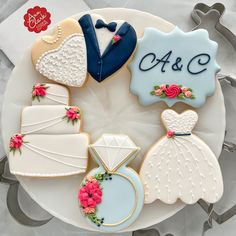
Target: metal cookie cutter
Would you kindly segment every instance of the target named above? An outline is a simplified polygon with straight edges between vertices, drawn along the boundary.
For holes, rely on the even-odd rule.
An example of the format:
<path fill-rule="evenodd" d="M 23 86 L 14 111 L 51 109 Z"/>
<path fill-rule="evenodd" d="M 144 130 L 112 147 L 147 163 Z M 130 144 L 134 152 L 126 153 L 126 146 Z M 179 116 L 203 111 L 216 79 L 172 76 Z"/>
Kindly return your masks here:
<path fill-rule="evenodd" d="M 194 30 L 200 28 L 214 27 L 219 34 L 231 44 L 236 53 L 236 35 L 221 23 L 221 18 L 222 18 L 225 11 L 225 7 L 224 5 L 220 3 L 216 3 L 211 6 L 209 6 L 203 3 L 199 3 L 195 5 L 191 15 L 193 20 L 193 21 L 198 25 L 192 29 Z M 236 79 L 229 75 L 225 75 L 219 74 L 218 77 L 219 81 L 224 80 L 228 82 L 232 87 L 236 87 Z"/>
<path fill-rule="evenodd" d="M 197 25 L 193 30 L 200 28 L 205 28 L 214 27 L 217 32 L 232 45 L 232 47 L 236 52 L 236 36 L 226 27 L 221 23 L 221 19 L 225 11 L 225 6 L 220 3 L 216 3 L 211 6 L 209 6 L 203 3 L 197 3 L 194 8 L 191 15 L 193 20 Z M 223 223 L 235 215 L 236 215 L 236 205 L 235 205 L 221 215 L 214 211 L 213 204 L 207 204 L 205 201 L 201 200 L 198 203 L 202 208 L 208 215 L 208 220 L 204 222 L 202 234 L 203 236 L 206 232 L 206 231 L 212 228 L 212 222 L 213 220 L 219 224 Z M 219 74 L 217 77 L 219 81 L 227 81 L 231 86 L 236 88 L 236 79 L 229 75 L 225 75 Z M 229 142 L 225 141 L 223 145 L 223 149 L 229 152 L 232 152 L 236 150 L 236 144 Z"/>

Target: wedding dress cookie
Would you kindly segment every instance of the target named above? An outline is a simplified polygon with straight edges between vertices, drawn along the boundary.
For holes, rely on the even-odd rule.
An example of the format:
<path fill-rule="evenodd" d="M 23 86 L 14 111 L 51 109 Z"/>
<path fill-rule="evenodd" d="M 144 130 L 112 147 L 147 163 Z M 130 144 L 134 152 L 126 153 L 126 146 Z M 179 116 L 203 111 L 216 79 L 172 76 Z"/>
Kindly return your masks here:
<path fill-rule="evenodd" d="M 168 204 L 173 204 L 179 199 L 188 204 L 195 204 L 200 198 L 210 203 L 215 203 L 220 199 L 223 193 L 223 184 L 221 171 L 217 160 L 214 154 L 208 146 L 202 140 L 192 133 L 192 131 L 198 119 L 197 113 L 191 110 L 189 110 L 179 114 L 172 110 L 165 110 L 162 114 L 162 119 L 167 131 L 167 136 L 161 138 L 151 149 L 148 153 L 141 167 L 140 176 L 143 182 L 145 191 L 145 203 L 151 203 L 155 200 L 158 199 Z"/>
<path fill-rule="evenodd" d="M 32 91 L 32 105 L 68 105 L 69 103 L 69 93 L 67 88 L 63 86 L 56 84 L 42 83 L 38 83 L 34 85 Z"/>
<path fill-rule="evenodd" d="M 87 74 L 87 61 L 85 40 L 80 27 L 78 23 L 73 19 L 66 19 L 58 24 L 51 35 L 44 36 L 34 43 L 32 50 L 32 60 L 35 67 L 38 72 L 49 79 L 65 85 L 77 87 L 81 87 L 85 82 Z"/>
<path fill-rule="evenodd" d="M 79 19 L 79 23 L 83 31 L 86 43 L 88 64 L 88 71 L 93 78 L 97 81 L 100 82 L 107 78 L 118 70 L 125 64 L 132 54 L 135 49 L 137 41 L 136 33 L 133 27 L 128 23 L 121 20 L 117 20 L 106 23 L 105 19 L 101 16 L 96 14 L 86 14 Z"/>
<path fill-rule="evenodd" d="M 126 167 L 126 166 L 136 155 L 139 149 L 127 135 L 121 135 L 105 134 L 93 144 L 90 147 L 90 151 L 96 163 L 98 163 L 99 167 L 90 171 L 82 182 L 78 195 L 81 212 L 90 224 L 100 230 L 106 232 L 115 232 L 123 229 L 129 226 L 136 220 L 140 213 L 143 205 L 144 197 L 144 191 L 139 177 L 133 169 Z"/>
<path fill-rule="evenodd" d="M 71 175 L 75 174 L 84 173 L 87 168 L 88 156 L 87 149 L 89 142 L 88 135 L 81 133 L 82 134 L 77 134 L 55 135 L 51 134 L 47 135 L 39 134 L 25 135 L 17 134 L 12 137 L 10 143 L 9 161 L 10 167 L 11 174 L 35 177 L 55 177 Z"/>
<path fill-rule="evenodd" d="M 206 97 L 213 95 L 215 90 L 216 74 L 220 69 L 216 61 L 216 56 L 218 47 L 217 43 L 209 39 L 208 31 L 200 29 L 185 33 L 176 26 L 173 31 L 166 33 L 154 28 L 146 28 L 144 32 L 143 38 L 139 39 L 137 48 L 132 61 L 129 66 L 131 70 L 131 80 L 130 89 L 132 93 L 138 96 L 141 104 L 146 106 L 158 102 L 163 101 L 170 107 L 178 102 L 182 102 L 194 107 L 200 107 L 205 103 Z"/>

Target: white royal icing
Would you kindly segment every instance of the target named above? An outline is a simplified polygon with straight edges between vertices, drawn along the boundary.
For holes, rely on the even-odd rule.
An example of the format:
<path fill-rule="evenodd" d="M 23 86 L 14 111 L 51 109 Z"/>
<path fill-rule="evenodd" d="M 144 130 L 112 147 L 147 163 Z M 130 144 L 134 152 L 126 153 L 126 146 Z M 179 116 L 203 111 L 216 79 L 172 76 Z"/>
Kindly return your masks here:
<path fill-rule="evenodd" d="M 217 160 L 214 154 L 208 146 L 199 138 L 195 134 L 185 136 L 175 136 L 172 138 L 163 137 L 160 141 L 155 144 L 147 154 L 140 171 L 140 175 L 144 185 L 145 193 L 145 203 L 150 203 L 157 199 L 158 199 L 168 204 L 174 204 L 180 198 L 185 204 L 190 204 L 196 203 L 200 198 L 210 203 L 214 203 L 220 199 L 223 193 L 223 184 L 221 171 Z M 192 111 L 187 111 L 181 114 L 177 114 L 174 110 L 165 110 L 162 114 L 163 122 L 167 129 L 180 134 L 184 134 L 191 132 L 197 121 L 198 117 L 196 112 Z"/>
<path fill-rule="evenodd" d="M 56 49 L 45 52 L 37 61 L 36 66 L 36 70 L 43 75 L 54 81 L 70 86 L 81 87 L 84 83 L 86 79 L 87 71 L 87 55 L 85 41 L 83 35 L 77 33 L 71 35 L 64 39 L 60 46 Z"/>
<path fill-rule="evenodd" d="M 47 87 L 48 87 L 46 91 L 47 91 L 45 96 L 40 98 L 39 102 L 36 98 L 33 100 L 32 101 L 32 105 L 68 105 L 69 103 L 69 94 L 67 88 L 63 86 L 56 84 L 52 84 L 48 83 L 44 85 Z"/>
<path fill-rule="evenodd" d="M 17 149 L 15 153 L 11 152 L 9 154 L 10 167 L 11 173 L 20 175 L 29 176 L 64 176 L 73 174 L 84 173 L 87 167 L 87 160 L 88 158 L 87 149 L 89 141 L 86 134 L 80 133 L 82 134 L 60 135 L 43 135 L 37 134 L 29 135 L 25 135 L 24 138 L 25 143 L 21 147 L 21 153 Z"/>
<path fill-rule="evenodd" d="M 43 106 L 31 106 L 23 108 L 22 117 L 21 130 L 21 134 L 31 134 L 35 133 L 42 134 L 77 134 L 80 130 L 80 120 L 77 120 L 73 125 L 72 121 L 68 122 L 66 116 L 65 118 L 66 112 L 66 108 L 69 108 L 66 106 L 60 105 L 56 106 L 50 105 L 47 105 Z"/>
<path fill-rule="evenodd" d="M 129 137 L 125 135 L 116 135 L 104 134 L 101 138 L 96 141 L 92 146 L 93 148 L 97 153 L 100 157 L 103 165 L 110 171 L 112 171 L 118 166 L 125 160 L 126 160 L 128 156 L 136 150 L 137 150 L 137 147 Z"/>
<path fill-rule="evenodd" d="M 108 45 L 111 41 L 113 37 L 119 29 L 120 27 L 124 22 L 123 20 L 112 20 L 108 22 L 106 22 L 106 20 L 99 15 L 95 14 L 91 14 L 91 16 L 98 43 L 101 55 L 103 54 Z M 109 31 L 107 28 L 103 28 L 97 29 L 95 26 L 98 19 L 102 19 L 105 23 L 115 22 L 117 23 L 116 30 L 113 32 Z"/>

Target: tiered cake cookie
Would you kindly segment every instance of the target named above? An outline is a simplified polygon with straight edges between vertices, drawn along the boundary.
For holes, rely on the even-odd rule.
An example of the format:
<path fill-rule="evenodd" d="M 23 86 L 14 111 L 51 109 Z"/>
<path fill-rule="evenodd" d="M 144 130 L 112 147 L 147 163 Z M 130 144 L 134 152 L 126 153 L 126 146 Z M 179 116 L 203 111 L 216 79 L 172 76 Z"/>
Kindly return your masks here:
<path fill-rule="evenodd" d="M 22 113 L 21 134 L 14 135 L 11 139 L 10 146 L 11 151 L 9 156 L 11 173 L 19 175 L 47 177 L 54 176 L 63 176 L 81 173 L 85 172 L 87 168 L 87 161 L 88 157 L 87 150 L 89 142 L 88 135 L 84 133 L 80 133 L 81 115 L 80 108 L 73 106 L 68 106 L 68 91 L 58 85 L 48 84 L 36 84 L 33 88 L 32 95 L 34 105 L 36 102 L 43 105 L 35 105 L 26 107 Z M 49 104 L 59 101 L 58 99 L 61 99 L 59 104 L 66 103 L 66 105 L 46 105 L 49 100 Z M 52 95 L 58 98 L 52 100 L 48 99 Z M 58 93 L 63 91 L 63 94 Z"/>

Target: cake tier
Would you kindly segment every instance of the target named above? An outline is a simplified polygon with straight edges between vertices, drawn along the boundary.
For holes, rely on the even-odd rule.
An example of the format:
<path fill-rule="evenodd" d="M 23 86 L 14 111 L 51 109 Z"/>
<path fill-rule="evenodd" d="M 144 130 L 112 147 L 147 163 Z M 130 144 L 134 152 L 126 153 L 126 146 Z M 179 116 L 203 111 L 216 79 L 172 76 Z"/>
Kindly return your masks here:
<path fill-rule="evenodd" d="M 63 86 L 56 84 L 52 84 L 48 83 L 44 86 L 47 87 L 46 91 L 46 95 L 42 97 L 39 97 L 39 99 L 36 98 L 32 100 L 32 105 L 68 105 L 69 103 L 69 93 L 67 88 Z"/>
<path fill-rule="evenodd" d="M 80 129 L 80 113 L 78 120 L 77 118 L 73 120 L 66 116 L 67 111 L 70 107 L 65 106 L 61 105 L 56 106 L 52 105 L 47 105 L 43 106 L 29 106 L 24 108 L 22 112 L 21 133 L 24 134 L 75 134 L 79 133 Z"/>
<path fill-rule="evenodd" d="M 88 154 L 88 149 L 89 139 L 87 134 L 83 133 L 82 134 L 66 135 L 24 135 L 24 142 L 20 149 L 18 149 L 9 153 L 10 170 L 12 174 L 19 175 L 37 177 L 45 177 L 66 176 L 76 174 L 83 173 L 87 170 Z"/>

